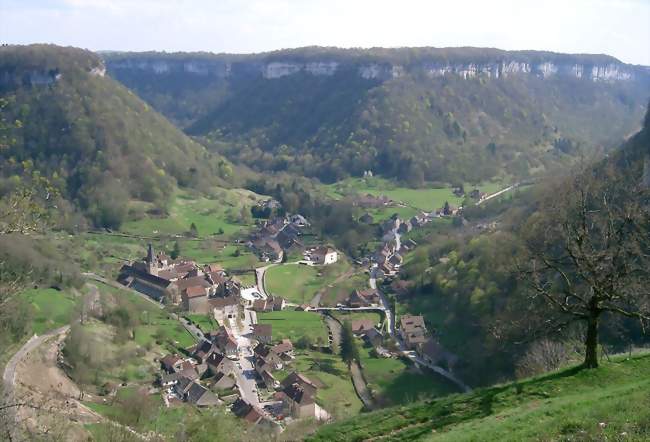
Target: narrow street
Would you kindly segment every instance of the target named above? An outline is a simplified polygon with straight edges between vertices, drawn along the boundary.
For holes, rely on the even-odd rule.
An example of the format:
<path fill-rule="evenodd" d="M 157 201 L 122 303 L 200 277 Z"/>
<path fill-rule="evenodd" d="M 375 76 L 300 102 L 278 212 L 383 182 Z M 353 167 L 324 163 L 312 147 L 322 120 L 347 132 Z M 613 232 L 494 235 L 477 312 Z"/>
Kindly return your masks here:
<path fill-rule="evenodd" d="M 260 403 L 257 391 L 256 374 L 253 364 L 253 355 L 252 342 L 248 335 L 252 332 L 251 327 L 256 321 L 256 313 L 250 310 L 244 309 L 244 318 L 239 325 L 237 320 L 230 320 L 230 327 L 233 335 L 237 341 L 239 349 L 239 358 L 235 363 L 234 373 L 242 398 L 253 406 L 259 407 Z"/>

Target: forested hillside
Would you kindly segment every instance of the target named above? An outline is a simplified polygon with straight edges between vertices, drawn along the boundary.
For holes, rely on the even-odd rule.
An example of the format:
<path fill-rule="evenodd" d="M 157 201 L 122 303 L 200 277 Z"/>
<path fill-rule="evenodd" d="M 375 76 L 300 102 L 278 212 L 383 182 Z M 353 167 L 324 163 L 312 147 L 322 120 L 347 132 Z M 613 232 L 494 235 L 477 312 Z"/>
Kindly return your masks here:
<path fill-rule="evenodd" d="M 619 312 L 648 309 L 647 291 L 643 287 L 648 278 L 647 269 L 642 263 L 650 245 L 650 122 L 647 113 L 645 127 L 607 158 L 576 169 L 574 175 L 540 183 L 533 189 L 521 189 L 511 198 L 465 209 L 463 215 L 471 228 L 437 232 L 422 240 L 415 252 L 408 256 L 399 281 L 394 282 L 403 311 L 423 314 L 432 328 L 438 331 L 441 342 L 462 358 L 457 369 L 468 382 L 483 385 L 514 376 L 532 374 L 553 368 L 537 359 L 550 346 L 559 360 L 582 357 L 585 334 L 585 318 L 573 321 L 568 313 L 577 307 L 571 303 L 565 311 L 548 305 L 538 291 L 550 287 L 562 292 L 603 282 L 603 292 L 616 294 Z M 601 342 L 609 352 L 623 351 L 633 345 L 644 345 L 649 341 L 640 316 L 619 315 L 606 309 L 603 301 L 603 319 L 598 326 Z M 528 272 L 533 262 L 550 262 L 561 271 L 536 276 L 549 285 L 535 285 Z M 584 250 L 595 277 L 573 260 L 577 254 L 568 246 L 577 238 L 577 250 Z M 567 236 L 565 229 L 581 224 L 581 214 L 585 215 L 585 235 Z M 601 224 L 611 214 L 612 232 L 605 231 Z M 622 238 L 629 242 L 623 249 L 613 251 Z M 484 230 L 475 229 L 478 224 L 484 226 Z M 574 255 L 564 255 L 568 249 Z"/>
<path fill-rule="evenodd" d="M 545 171 L 554 166 L 563 165 L 585 153 L 589 155 L 619 145 L 623 138 L 638 129 L 650 90 L 647 71 L 606 56 L 578 56 L 537 52 L 512 52 L 473 48 L 442 49 L 340 50 L 325 48 L 307 48 L 246 56 L 199 54 L 104 54 L 109 74 L 129 87 L 191 134 L 200 137 L 208 146 L 258 170 L 289 171 L 332 181 L 369 170 L 419 186 L 428 181 L 480 180 L 504 173 L 520 177 Z"/>
<path fill-rule="evenodd" d="M 2 146 L 0 153 L 0 195 L 10 195 L 35 176 L 44 176 L 69 204 L 59 203 L 58 212 L 79 209 L 94 225 L 116 227 L 126 218 L 129 201 L 140 200 L 149 203 L 152 209 L 163 213 L 176 186 L 203 188 L 228 181 L 232 172 L 229 164 L 190 139 L 149 106 L 122 85 L 106 76 L 103 62 L 94 54 L 85 50 L 44 45 L 27 46 L 7 46 L 0 48 L 0 93 L 3 123 Z"/>

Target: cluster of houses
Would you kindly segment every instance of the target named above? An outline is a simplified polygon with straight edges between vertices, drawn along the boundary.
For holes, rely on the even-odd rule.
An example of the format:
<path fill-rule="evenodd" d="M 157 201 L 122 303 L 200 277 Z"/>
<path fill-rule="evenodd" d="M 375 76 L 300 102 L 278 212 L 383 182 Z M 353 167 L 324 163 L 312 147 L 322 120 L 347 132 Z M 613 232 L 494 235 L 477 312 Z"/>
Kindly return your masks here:
<path fill-rule="evenodd" d="M 183 401 L 199 407 L 219 406 L 222 402 L 215 391 L 222 391 L 227 395 L 231 395 L 236 383 L 232 373 L 231 362 L 221 354 L 211 352 L 209 356 L 184 358 L 178 355 L 168 355 L 160 360 L 162 371 L 159 381 L 161 387 L 165 390 L 164 399 L 169 404 L 178 401 Z"/>
<path fill-rule="evenodd" d="M 296 214 L 294 215 L 279 217 L 274 217 L 263 222 L 255 232 L 251 236 L 247 245 L 251 249 L 259 256 L 260 260 L 267 262 L 281 262 L 285 253 L 291 249 L 296 248 L 302 249 L 304 247 L 299 237 L 302 235 L 302 230 L 310 225 L 308 221 L 301 215 Z"/>
<path fill-rule="evenodd" d="M 253 366 L 265 389 L 270 392 L 274 392 L 273 399 L 278 406 L 270 408 L 274 417 L 281 419 L 289 417 L 296 419 L 308 417 L 315 418 L 321 417 L 323 413 L 317 405 L 315 399 L 318 388 L 316 384 L 300 373 L 293 371 L 281 381 L 275 378 L 278 372 L 286 372 L 295 358 L 293 343 L 288 339 L 283 339 L 277 343 L 273 344 L 272 335 L 272 326 L 268 324 L 255 324 L 253 331 L 254 339 L 258 342 L 253 351 Z"/>
<path fill-rule="evenodd" d="M 445 364 L 451 371 L 458 361 L 458 357 L 443 348 L 437 340 L 428 331 L 424 319 L 421 315 L 401 315 L 400 322 L 399 334 L 404 344 L 408 349 L 413 350 L 428 364 L 433 365 L 438 365 Z"/>
<path fill-rule="evenodd" d="M 374 269 L 376 277 L 393 277 L 398 273 L 403 261 L 403 255 L 415 247 L 417 243 L 411 239 L 397 242 L 397 235 L 401 235 L 409 232 L 415 227 L 420 227 L 431 221 L 427 215 L 421 214 L 413 217 L 409 220 L 404 221 L 395 215 L 381 224 L 382 236 L 382 243 L 370 258 L 370 262 Z"/>
<path fill-rule="evenodd" d="M 329 416 L 316 403 L 317 385 L 302 374 L 293 371 L 280 381 L 275 378 L 278 373 L 286 373 L 295 359 L 293 343 L 287 338 L 273 344 L 272 333 L 272 326 L 268 324 L 253 324 L 251 337 L 255 342 L 252 357 L 253 368 L 257 377 L 257 387 L 266 390 L 270 395 L 268 406 L 262 409 L 249 403 L 239 396 L 234 371 L 240 355 L 237 341 L 228 328 L 223 326 L 214 331 L 205 334 L 206 339 L 188 350 L 189 357 L 182 357 L 177 354 L 170 354 L 160 360 L 162 372 L 158 382 L 163 389 L 165 402 L 169 404 L 182 401 L 200 407 L 216 406 L 227 402 L 232 404 L 231 409 L 234 414 L 253 424 L 277 427 L 277 422 L 289 418 L 298 419 L 307 417 L 320 418 Z"/>
<path fill-rule="evenodd" d="M 222 316 L 234 318 L 238 310 L 241 285 L 237 280 L 227 276 L 226 272 L 216 264 L 200 266 L 195 262 L 181 258 L 173 259 L 162 252 L 155 253 L 153 247 L 149 243 L 147 255 L 141 260 L 122 266 L 117 280 L 124 285 L 140 292 L 160 302 L 165 302 L 175 305 L 181 305 L 187 312 L 208 314 L 218 310 Z"/>

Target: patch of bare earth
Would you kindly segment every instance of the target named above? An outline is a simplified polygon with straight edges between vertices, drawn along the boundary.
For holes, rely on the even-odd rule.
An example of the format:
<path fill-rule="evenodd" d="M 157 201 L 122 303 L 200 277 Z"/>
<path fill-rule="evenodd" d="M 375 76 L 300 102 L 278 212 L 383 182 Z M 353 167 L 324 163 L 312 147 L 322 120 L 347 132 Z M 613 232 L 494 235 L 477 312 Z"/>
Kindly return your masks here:
<path fill-rule="evenodd" d="M 35 436 L 47 436 L 57 440 L 78 441 L 88 440 L 89 434 L 82 425 L 101 421 L 101 417 L 78 401 L 82 392 L 77 386 L 57 365 L 59 347 L 65 337 L 65 332 L 52 338 L 30 352 L 23 358 L 17 366 L 16 373 L 15 394 L 18 402 L 26 403 L 30 406 L 20 407 L 17 412 L 17 418 L 24 426 L 26 431 Z"/>

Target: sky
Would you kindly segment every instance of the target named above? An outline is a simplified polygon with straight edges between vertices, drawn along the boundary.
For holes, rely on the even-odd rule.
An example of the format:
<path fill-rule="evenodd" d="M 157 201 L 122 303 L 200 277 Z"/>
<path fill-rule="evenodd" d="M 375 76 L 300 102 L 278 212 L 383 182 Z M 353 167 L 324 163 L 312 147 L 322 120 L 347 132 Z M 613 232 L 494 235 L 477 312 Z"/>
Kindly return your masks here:
<path fill-rule="evenodd" d="M 0 0 L 0 42 L 13 44 L 48 43 L 81 47 L 93 50 L 158 51 L 200 51 L 246 53 L 314 45 L 346 47 L 461 46 L 495 47 L 503 49 L 531 49 L 573 53 L 602 53 L 612 55 L 627 63 L 650 65 L 650 0 L 345 0 Z"/>

